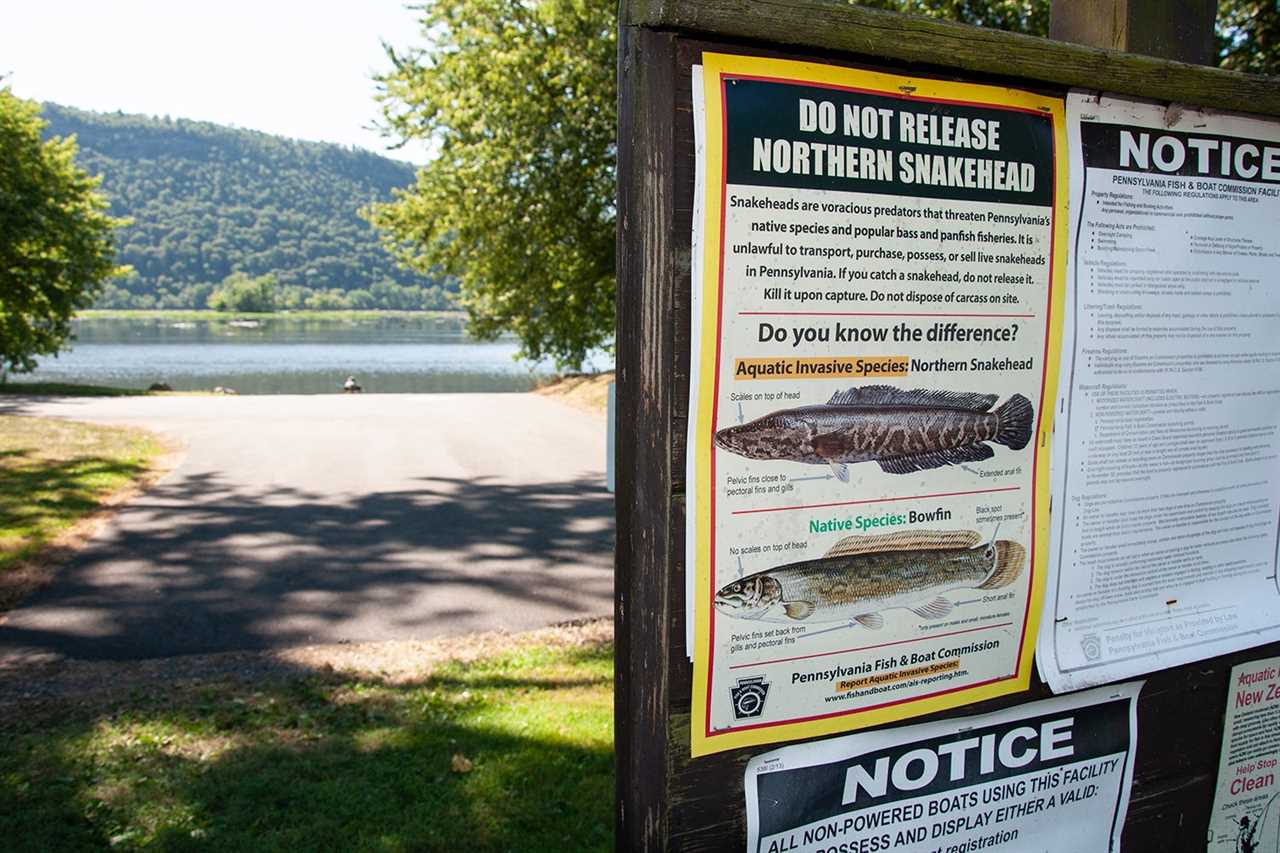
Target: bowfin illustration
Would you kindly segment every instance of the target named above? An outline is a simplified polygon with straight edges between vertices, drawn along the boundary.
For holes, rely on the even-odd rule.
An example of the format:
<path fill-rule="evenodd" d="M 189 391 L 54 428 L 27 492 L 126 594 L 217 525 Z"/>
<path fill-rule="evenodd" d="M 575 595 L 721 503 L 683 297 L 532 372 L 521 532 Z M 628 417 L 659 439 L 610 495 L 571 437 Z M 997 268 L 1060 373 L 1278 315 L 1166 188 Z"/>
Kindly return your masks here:
<path fill-rule="evenodd" d="M 876 535 L 853 535 L 838 540 L 824 556 L 828 558 L 876 552 L 933 549 L 967 549 L 977 547 L 981 542 L 981 534 L 975 531 L 942 531 L 916 530 Z"/>
<path fill-rule="evenodd" d="M 995 552 L 995 566 L 990 576 L 976 588 L 984 590 L 998 589 L 1009 585 L 1017 579 L 1021 572 L 1026 559 L 1026 550 L 1021 544 L 1007 540 L 999 540 L 994 543 Z"/>
<path fill-rule="evenodd" d="M 926 619 L 935 620 L 944 618 L 952 612 L 953 608 L 953 604 L 948 600 L 940 596 L 938 596 L 928 603 L 914 608 L 910 608 L 913 613 L 922 618 Z"/>
<path fill-rule="evenodd" d="M 876 461 L 885 473 L 904 474 L 968 462 L 977 462 L 992 458 L 995 453 L 987 443 L 981 443 L 962 447 Z"/>
<path fill-rule="evenodd" d="M 998 419 L 998 427 L 995 441 L 1008 447 L 1013 450 L 1021 450 L 1029 443 L 1033 429 L 1034 411 L 1031 403 L 1027 398 L 1019 394 L 1014 394 L 1002 405 L 994 413 Z"/>
<path fill-rule="evenodd" d="M 855 621 L 867 628 L 873 630 L 878 630 L 882 629 L 884 624 L 882 616 L 878 613 L 870 613 L 868 614 L 862 614 L 854 617 Z"/>
<path fill-rule="evenodd" d="M 789 618 L 797 620 L 804 620 L 813 614 L 815 608 L 813 602 L 803 601 L 784 602 L 784 611 Z"/>
<path fill-rule="evenodd" d="M 953 408 L 976 412 L 988 412 L 998 399 L 997 395 L 922 389 L 901 390 L 893 386 L 875 385 L 835 392 L 827 405 L 860 406 L 909 406 Z"/>

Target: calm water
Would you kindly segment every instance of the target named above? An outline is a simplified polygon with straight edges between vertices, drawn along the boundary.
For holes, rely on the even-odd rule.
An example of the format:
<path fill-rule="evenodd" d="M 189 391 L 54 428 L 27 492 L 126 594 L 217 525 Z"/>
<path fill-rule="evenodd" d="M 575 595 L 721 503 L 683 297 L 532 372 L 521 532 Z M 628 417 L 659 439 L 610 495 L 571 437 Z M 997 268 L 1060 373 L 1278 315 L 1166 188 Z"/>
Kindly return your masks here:
<path fill-rule="evenodd" d="M 460 318 L 382 318 L 370 320 L 302 320 L 280 316 L 254 326 L 218 321 L 179 323 L 172 321 L 98 318 L 76 321 L 75 342 L 57 358 L 45 358 L 34 373 L 11 380 L 72 382 L 142 389 L 154 382 L 166 382 L 176 390 L 208 390 L 220 384 L 245 394 L 337 392 L 346 376 L 353 374 L 367 392 L 484 392 L 529 390 L 538 378 L 552 373 L 550 365 L 515 360 L 516 342 L 507 339 L 485 344 L 467 338 Z"/>

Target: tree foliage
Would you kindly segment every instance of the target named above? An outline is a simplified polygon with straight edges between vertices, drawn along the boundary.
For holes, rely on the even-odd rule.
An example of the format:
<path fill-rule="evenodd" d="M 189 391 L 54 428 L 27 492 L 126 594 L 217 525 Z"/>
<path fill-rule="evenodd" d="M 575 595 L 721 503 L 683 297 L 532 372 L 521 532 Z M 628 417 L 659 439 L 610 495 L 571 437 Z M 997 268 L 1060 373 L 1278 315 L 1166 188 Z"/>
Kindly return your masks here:
<path fill-rule="evenodd" d="M 1235 71 L 1275 75 L 1280 75 L 1280 0 L 1219 0 L 1216 31 L 1219 60 L 1222 67 Z"/>
<path fill-rule="evenodd" d="M 119 271 L 113 261 L 112 232 L 120 222 L 107 215 L 107 201 L 97 192 L 98 182 L 76 164 L 77 147 L 74 138 L 42 139 L 43 122 L 38 105 L 15 97 L 6 86 L 0 90 L 0 375 L 33 370 L 36 356 L 56 354 L 70 334 L 70 320 L 76 311 L 89 306 L 102 282 Z"/>
<path fill-rule="evenodd" d="M 239 271 L 228 276 L 208 297 L 208 308 L 219 311 L 244 312 L 274 312 L 277 306 L 275 277 L 269 274 L 253 278 Z"/>
<path fill-rule="evenodd" d="M 431 139 L 438 147 L 438 157 L 420 171 L 415 186 L 370 209 L 371 220 L 386 232 L 387 245 L 420 272 L 437 268 L 457 277 L 473 334 L 489 339 L 504 331 L 515 332 L 527 357 L 551 357 L 562 367 L 578 367 L 590 350 L 610 344 L 614 319 L 615 33 L 616 4 L 611 0 L 440 0 L 423 6 L 422 30 L 425 46 L 403 52 L 387 47 L 393 70 L 379 77 L 386 128 L 401 137 Z"/>
<path fill-rule="evenodd" d="M 1258 74 L 1280 75 L 1280 0 L 1218 0 L 1215 33 L 1218 64 L 1225 69 Z M 1051 0 L 858 0 L 862 5 L 1040 36 L 1048 36 Z"/>
<path fill-rule="evenodd" d="M 1050 0 L 858 0 L 857 4 L 885 10 L 955 21 L 967 24 L 1040 36 L 1048 35 Z"/>
<path fill-rule="evenodd" d="M 413 183 L 414 166 L 372 153 L 337 145 L 296 141 L 261 133 L 188 120 L 86 112 L 50 104 L 45 107 L 50 134 L 76 135 L 80 148 L 79 161 L 91 172 L 100 172 L 113 213 L 133 220 L 119 235 L 119 260 L 133 267 L 133 273 L 107 286 L 96 306 L 119 308 L 204 308 L 216 285 L 235 271 L 253 278 L 273 274 L 280 283 L 281 307 L 301 308 L 318 301 L 333 307 L 351 307 L 350 293 L 386 283 L 416 309 L 450 307 L 450 283 L 435 274 L 422 276 L 399 267 L 379 243 L 375 230 L 357 213 L 364 204 L 391 197 L 391 189 Z"/>
<path fill-rule="evenodd" d="M 576 366 L 591 348 L 608 343 L 613 333 L 615 128 L 615 0 L 429 0 L 422 9 L 422 46 L 403 51 L 386 46 L 392 69 L 379 77 L 387 133 L 406 139 L 427 139 L 438 146 L 438 157 L 419 172 L 414 187 L 397 193 L 394 202 L 371 205 L 369 216 L 404 262 L 420 270 L 440 269 L 461 278 L 461 300 L 481 336 L 515 331 L 529 356 L 551 355 L 563 366 Z M 1277 56 L 1280 16 L 1277 0 L 1221 0 L 1217 31 L 1225 68 L 1280 74 Z M 861 5 L 1041 36 L 1049 31 L 1050 0 L 861 0 Z"/>

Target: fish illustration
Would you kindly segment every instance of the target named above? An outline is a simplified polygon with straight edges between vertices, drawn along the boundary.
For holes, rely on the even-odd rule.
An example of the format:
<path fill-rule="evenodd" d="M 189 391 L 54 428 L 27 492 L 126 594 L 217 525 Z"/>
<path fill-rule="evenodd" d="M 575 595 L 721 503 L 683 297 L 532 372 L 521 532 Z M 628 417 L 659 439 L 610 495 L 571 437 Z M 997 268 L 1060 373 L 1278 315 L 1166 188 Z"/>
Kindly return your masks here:
<path fill-rule="evenodd" d="M 994 540 L 983 543 L 979 532 L 963 531 L 907 531 L 876 535 L 854 535 L 840 540 L 821 558 L 786 564 L 750 575 L 721 587 L 713 601 L 718 612 L 739 618 L 775 622 L 803 621 L 818 622 L 856 621 L 871 629 L 883 627 L 882 611 L 902 607 L 927 620 L 943 619 L 953 611 L 953 604 L 942 595 L 953 590 L 992 590 L 1011 585 L 1021 573 L 1027 554 L 1022 544 L 1008 540 Z"/>
<path fill-rule="evenodd" d="M 840 482 L 848 482 L 847 463 L 875 461 L 885 473 L 903 474 L 955 464 L 986 460 L 995 455 L 989 441 L 1020 451 L 1030 442 L 1035 412 L 1029 400 L 1020 394 L 1011 395 L 1001 407 L 991 410 L 998 396 L 940 390 L 903 390 L 890 386 L 876 385 L 836 392 L 826 404 L 779 410 L 745 424 L 719 430 L 713 439 L 718 447 L 749 459 L 782 460 L 830 466 Z"/>

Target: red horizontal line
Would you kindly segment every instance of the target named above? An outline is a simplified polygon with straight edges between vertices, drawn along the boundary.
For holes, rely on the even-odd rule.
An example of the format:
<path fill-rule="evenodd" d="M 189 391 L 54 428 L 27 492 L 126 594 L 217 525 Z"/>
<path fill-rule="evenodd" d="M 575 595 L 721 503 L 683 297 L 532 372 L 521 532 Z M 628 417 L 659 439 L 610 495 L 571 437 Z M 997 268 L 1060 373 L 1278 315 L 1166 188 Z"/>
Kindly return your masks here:
<path fill-rule="evenodd" d="M 964 684 L 935 692 L 914 696 L 909 696 L 876 704 L 836 711 L 829 713 L 728 728 L 720 731 L 706 731 L 707 738 L 744 731 L 769 728 L 853 715 L 909 703 L 918 702 L 936 697 L 944 696 L 963 691 L 971 690 L 1016 678 L 1017 672 L 1012 674 L 970 684 Z"/>
<path fill-rule="evenodd" d="M 928 640 L 1011 626 L 1013 622 L 1006 622 L 993 625 L 972 628 L 873 645 L 785 658 L 744 664 L 730 665 L 729 669 L 733 670 L 793 661 L 811 659 L 826 656 L 878 649 L 908 643 L 913 643 Z"/>
<path fill-rule="evenodd" d="M 978 490 L 908 496 L 890 497 L 818 504 L 790 506 L 732 511 L 731 515 L 821 508 L 891 502 L 922 499 L 994 493 L 1019 490 L 1021 486 L 1015 486 Z"/>
<path fill-rule="evenodd" d="M 787 311 L 740 311 L 738 316 L 817 316 L 890 317 L 948 317 L 971 318 L 1034 318 L 1035 314 L 989 313 L 967 313 L 905 312 L 809 312 Z"/>

